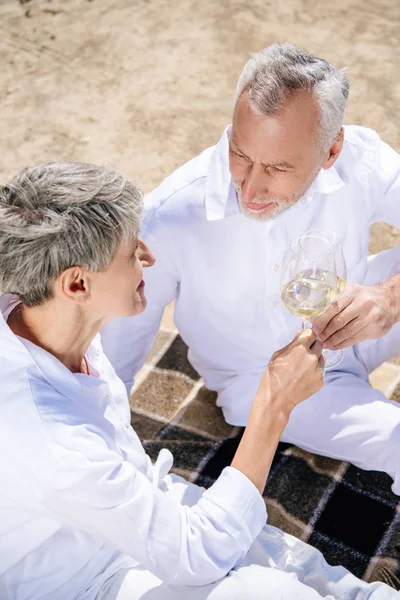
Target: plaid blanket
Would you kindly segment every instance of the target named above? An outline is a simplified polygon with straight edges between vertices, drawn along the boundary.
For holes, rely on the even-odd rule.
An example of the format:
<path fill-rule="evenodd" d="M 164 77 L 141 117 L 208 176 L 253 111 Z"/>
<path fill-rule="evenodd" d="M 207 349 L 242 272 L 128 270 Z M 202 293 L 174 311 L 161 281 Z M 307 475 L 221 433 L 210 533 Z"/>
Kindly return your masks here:
<path fill-rule="evenodd" d="M 294 446 L 281 443 L 278 448 L 263 496 L 267 506 L 270 523 L 318 548 L 331 565 L 343 565 L 356 575 L 368 581 L 382 581 L 400 590 L 400 500 L 391 491 L 391 478 L 384 473 L 361 470 L 347 463 L 311 454 Z M 230 464 L 244 429 L 227 425 L 216 403 L 216 394 L 207 390 L 198 374 L 187 361 L 187 347 L 172 326 L 161 328 L 145 366 L 138 374 L 131 398 L 132 424 L 153 460 L 164 446 L 173 453 L 175 460 L 173 471 L 191 481 L 208 488 L 213 483 L 224 467 Z M 391 397 L 400 400 L 400 386 L 396 386 L 400 372 L 400 367 L 393 364 L 385 364 L 382 372 L 373 376 L 393 389 Z"/>

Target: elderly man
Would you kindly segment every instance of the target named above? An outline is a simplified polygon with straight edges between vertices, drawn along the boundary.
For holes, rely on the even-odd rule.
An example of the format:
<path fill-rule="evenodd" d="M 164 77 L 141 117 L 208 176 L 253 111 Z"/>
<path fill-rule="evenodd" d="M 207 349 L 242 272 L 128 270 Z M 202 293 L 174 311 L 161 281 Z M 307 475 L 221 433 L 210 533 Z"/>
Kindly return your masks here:
<path fill-rule="evenodd" d="M 399 593 L 384 584 L 363 582 L 341 567 L 329 567 L 318 550 L 266 524 L 266 507 L 261 495 L 279 437 L 293 408 L 323 386 L 321 345 L 309 329 L 273 356 L 264 373 L 251 407 L 248 425 L 232 462 L 207 491 L 168 472 L 174 459 L 165 448 L 153 465 L 131 426 L 127 391 L 103 353 L 98 334 L 101 327 L 115 317 L 136 317 L 147 308 L 142 270 L 155 262 L 150 250 L 138 236 L 141 194 L 115 170 L 81 163 L 46 163 L 24 170 L 0 191 L 0 481 L 0 599 L 5 600 L 196 600 L 254 599 L 341 600 L 395 600 Z"/>
<path fill-rule="evenodd" d="M 138 320 L 115 321 L 102 332 L 105 350 L 128 389 L 151 346 L 165 306 L 175 299 L 175 324 L 189 348 L 189 359 L 209 388 L 218 392 L 218 401 L 229 424 L 246 425 L 251 402 L 264 368 L 273 352 L 289 340 L 300 324 L 280 302 L 280 271 L 290 242 L 309 229 L 331 229 L 341 241 L 347 265 L 349 286 L 337 302 L 313 323 L 326 349 L 344 349 L 344 361 L 334 370 L 326 371 L 324 388 L 293 411 L 281 439 L 320 454 L 352 462 L 362 468 L 384 471 L 394 479 L 393 491 L 400 495 L 400 407 L 369 386 L 368 374 L 386 359 L 400 353 L 400 247 L 368 259 L 369 227 L 375 221 L 385 221 L 400 227 L 400 157 L 371 130 L 358 126 L 342 127 L 349 86 L 347 75 L 321 59 L 288 44 L 269 46 L 249 60 L 239 79 L 235 99 L 232 126 L 228 126 L 218 143 L 175 171 L 145 201 L 146 216 L 143 234 L 155 251 L 158 262 L 146 279 L 150 307 Z"/>

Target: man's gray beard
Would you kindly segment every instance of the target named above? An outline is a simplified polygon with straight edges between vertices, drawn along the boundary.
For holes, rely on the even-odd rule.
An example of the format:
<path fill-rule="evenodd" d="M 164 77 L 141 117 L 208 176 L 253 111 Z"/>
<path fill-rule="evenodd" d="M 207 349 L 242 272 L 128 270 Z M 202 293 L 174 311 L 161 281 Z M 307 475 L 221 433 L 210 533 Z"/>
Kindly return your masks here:
<path fill-rule="evenodd" d="M 287 204 L 283 204 L 279 201 L 275 199 L 267 200 L 267 202 L 277 202 L 277 209 L 271 214 L 264 215 L 261 210 L 261 214 L 256 213 L 249 210 L 243 203 L 241 199 L 241 189 L 234 185 L 239 205 L 241 211 L 246 217 L 261 221 L 269 221 L 277 219 L 280 215 L 290 208 L 300 200 L 310 187 L 317 176 L 322 167 L 322 163 L 309 178 L 305 184 L 304 183 L 304 188 L 298 199 Z"/>
<path fill-rule="evenodd" d="M 276 207 L 272 213 L 264 214 L 261 210 L 260 213 L 254 212 L 247 208 L 244 204 L 241 199 L 241 193 L 239 188 L 235 188 L 239 205 L 241 211 L 246 217 L 261 221 L 272 221 L 276 219 L 284 212 L 291 207 L 295 203 L 285 205 L 281 202 L 277 200 L 267 200 L 267 202 L 276 202 Z"/>

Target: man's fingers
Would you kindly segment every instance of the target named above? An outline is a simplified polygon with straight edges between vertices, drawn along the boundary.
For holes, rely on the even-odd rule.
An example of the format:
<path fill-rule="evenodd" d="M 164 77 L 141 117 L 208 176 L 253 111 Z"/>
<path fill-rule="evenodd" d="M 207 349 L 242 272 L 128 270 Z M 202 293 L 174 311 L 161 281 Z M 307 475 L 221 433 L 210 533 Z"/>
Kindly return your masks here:
<path fill-rule="evenodd" d="M 318 364 L 319 368 L 324 369 L 325 367 L 325 356 L 322 354 L 321 354 L 318 360 Z"/>
<path fill-rule="evenodd" d="M 356 334 L 346 337 L 343 341 L 330 344 L 326 347 L 332 350 L 339 350 L 344 349 L 350 346 L 352 346 L 366 339 L 366 337 L 364 334 L 364 330 L 368 327 L 367 323 L 366 325 L 362 327 L 358 330 Z M 333 335 L 333 340 L 335 337 Z"/>
<path fill-rule="evenodd" d="M 337 345 L 348 341 L 347 345 L 354 345 L 354 341 L 356 336 L 365 328 L 367 324 L 364 320 L 359 317 L 357 317 L 348 323 L 341 329 L 332 335 L 323 342 L 324 348 L 332 349 L 332 348 L 337 346 Z"/>
<path fill-rule="evenodd" d="M 334 316 L 327 325 L 325 329 L 318 334 L 317 333 L 317 338 L 323 343 L 329 340 L 329 338 L 337 332 L 342 331 L 347 325 L 353 321 L 359 316 L 359 312 L 358 308 L 353 305 L 355 304 L 351 304 L 343 310 Z"/>
<path fill-rule="evenodd" d="M 314 329 L 317 333 L 319 338 L 321 339 L 321 334 L 323 334 L 325 329 L 332 319 L 339 313 L 349 306 L 353 300 L 353 296 L 342 294 L 342 296 L 332 303 L 330 307 L 322 315 L 311 320 Z"/>
<path fill-rule="evenodd" d="M 311 321 L 313 328 L 318 334 L 324 331 L 325 327 L 330 321 L 337 313 L 339 311 L 337 302 L 335 300 L 331 305 L 321 316 L 311 319 Z"/>

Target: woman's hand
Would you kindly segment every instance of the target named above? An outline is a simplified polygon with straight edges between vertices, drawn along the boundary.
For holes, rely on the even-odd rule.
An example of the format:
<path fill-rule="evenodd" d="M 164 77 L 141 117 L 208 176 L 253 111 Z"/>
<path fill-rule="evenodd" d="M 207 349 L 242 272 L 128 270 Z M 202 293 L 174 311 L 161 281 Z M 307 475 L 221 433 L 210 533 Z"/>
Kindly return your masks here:
<path fill-rule="evenodd" d="M 298 334 L 291 343 L 274 354 L 262 377 L 259 387 L 252 404 L 247 425 L 231 465 L 244 473 L 262 494 L 277 445 L 288 420 L 291 410 L 298 404 L 319 390 L 323 384 L 323 375 L 324 359 L 322 355 L 322 344 L 316 340 L 315 333 L 309 329 Z"/>
<path fill-rule="evenodd" d="M 272 401 L 283 403 L 289 412 L 298 404 L 317 392 L 324 385 L 324 358 L 322 354 L 323 346 L 316 338 L 315 333 L 309 328 L 296 335 L 291 343 L 274 353 L 262 379 L 261 385 L 266 385 L 269 389 L 269 394 Z"/>

